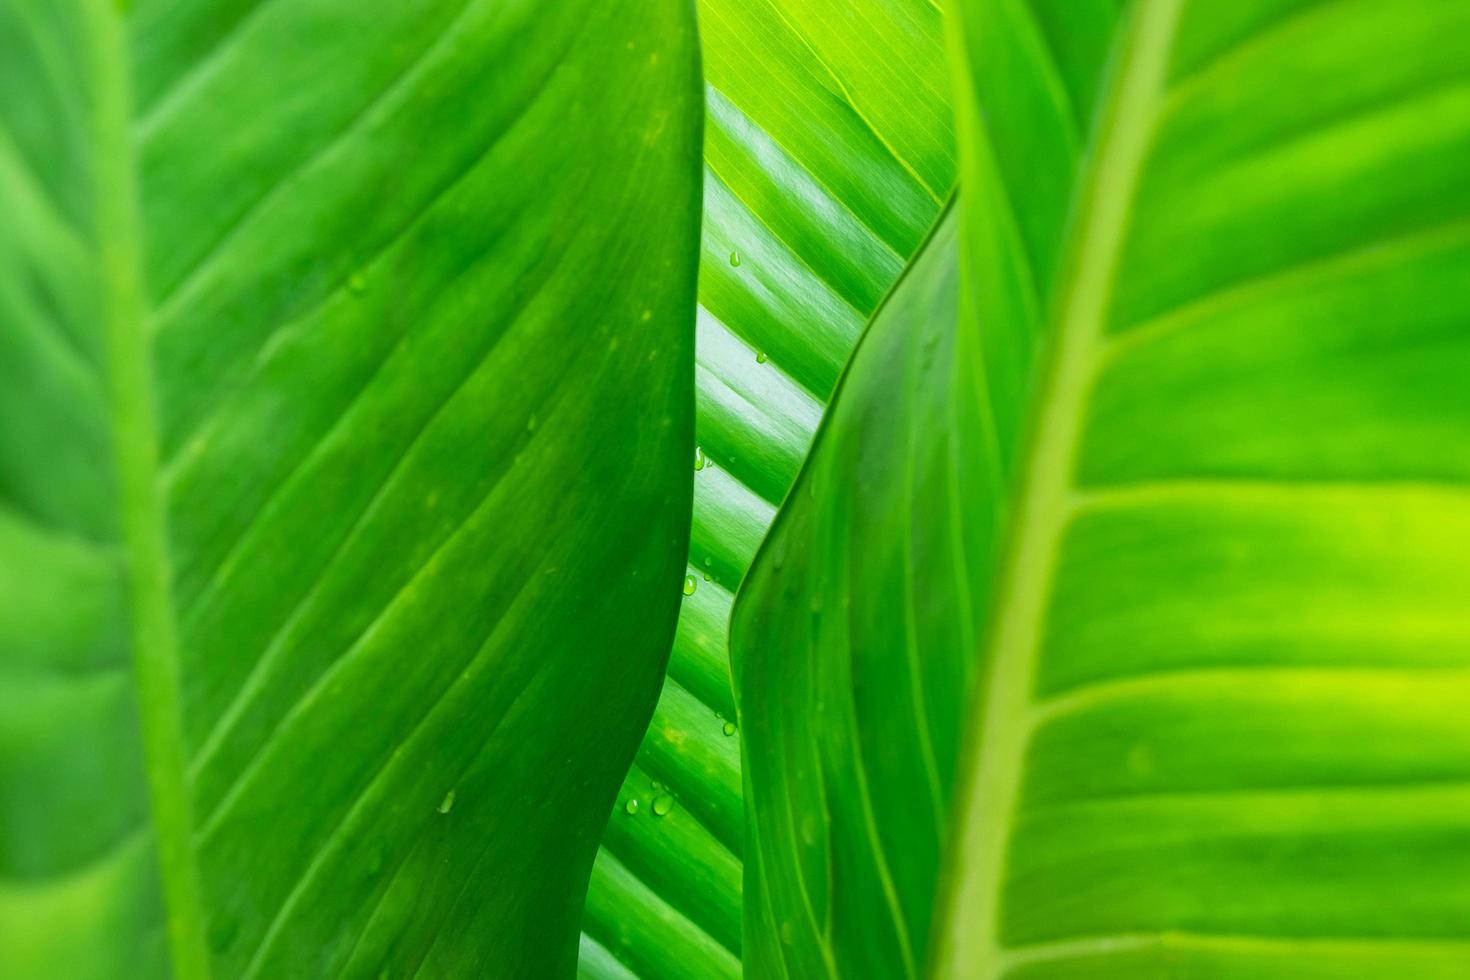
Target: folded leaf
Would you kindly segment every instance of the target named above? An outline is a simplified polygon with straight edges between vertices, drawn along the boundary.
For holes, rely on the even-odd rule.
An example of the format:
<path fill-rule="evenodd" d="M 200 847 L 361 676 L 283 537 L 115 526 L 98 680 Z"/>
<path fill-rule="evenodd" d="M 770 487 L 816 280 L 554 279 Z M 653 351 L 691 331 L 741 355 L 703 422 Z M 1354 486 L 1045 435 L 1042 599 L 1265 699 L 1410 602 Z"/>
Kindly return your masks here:
<path fill-rule="evenodd" d="M 743 825 L 738 733 L 728 671 L 726 627 L 733 592 L 798 467 L 837 375 L 867 317 L 918 244 L 954 179 L 953 143 L 941 16 L 928 0 L 867 5 L 862 18 L 851 17 L 851 3 L 701 0 L 700 13 L 706 84 L 705 215 L 696 372 L 700 450 L 695 457 L 695 510 L 685 602 L 662 701 L 612 815 L 589 895 L 581 973 L 590 978 L 626 975 L 676 980 L 739 975 L 742 943 L 741 892 Z M 652 806 L 666 797 L 673 809 L 660 816 Z"/>
<path fill-rule="evenodd" d="M 0 13 L 0 586 L 9 595 L 0 612 L 0 975 L 16 978 L 570 976 L 583 893 L 606 810 L 650 712 L 674 625 L 689 523 L 699 111 L 693 11 L 679 4 L 430 0 L 405 4 L 188 2 L 14 2 Z"/>

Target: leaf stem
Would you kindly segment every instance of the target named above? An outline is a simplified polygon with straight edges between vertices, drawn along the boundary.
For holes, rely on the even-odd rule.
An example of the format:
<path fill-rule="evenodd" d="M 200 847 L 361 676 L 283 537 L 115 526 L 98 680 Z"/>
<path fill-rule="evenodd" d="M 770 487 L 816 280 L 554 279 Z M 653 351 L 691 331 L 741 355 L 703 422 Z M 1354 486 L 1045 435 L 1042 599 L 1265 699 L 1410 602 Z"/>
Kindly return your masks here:
<path fill-rule="evenodd" d="M 1105 321 L 1138 178 L 1153 135 L 1181 0 L 1139 0 L 1119 38 L 1102 116 L 1078 185 L 1069 242 L 1046 336 L 1051 354 L 1036 394 L 1037 415 L 1018 492 L 1014 522 L 999 574 L 994 617 L 982 661 L 982 684 L 974 703 L 978 713 L 963 749 L 949 862 L 939 899 L 931 974 L 936 977 L 994 978 L 1005 969 L 1001 913 L 1007 854 L 1033 720 L 1035 676 L 1056 549 L 1073 511 L 1073 471 L 1093 365 L 1104 340 Z"/>
<path fill-rule="evenodd" d="M 87 16 L 94 202 L 104 318 L 108 407 L 112 424 L 121 532 L 130 580 L 131 640 L 156 847 L 161 871 L 173 972 L 175 980 L 208 980 L 210 972 L 194 853 L 182 723 L 178 654 L 168 561 L 164 541 L 164 511 L 158 483 L 158 439 L 152 399 L 152 373 L 145 324 L 139 208 L 129 125 L 131 100 L 122 16 L 107 0 L 88 0 Z"/>

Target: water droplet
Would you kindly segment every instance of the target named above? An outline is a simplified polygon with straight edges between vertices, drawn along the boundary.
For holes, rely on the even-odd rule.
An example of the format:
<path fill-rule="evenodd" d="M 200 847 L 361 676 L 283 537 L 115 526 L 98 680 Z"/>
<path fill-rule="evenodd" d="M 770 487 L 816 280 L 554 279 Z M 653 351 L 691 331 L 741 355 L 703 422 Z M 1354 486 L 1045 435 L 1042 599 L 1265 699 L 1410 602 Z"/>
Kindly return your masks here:
<path fill-rule="evenodd" d="M 666 794 L 662 794 L 655 797 L 652 803 L 652 807 L 653 813 L 657 816 L 665 816 L 669 814 L 674 807 L 674 802 L 673 797 Z"/>
<path fill-rule="evenodd" d="M 683 587 L 683 593 L 687 596 L 695 594 L 697 586 L 697 581 L 693 575 L 686 575 Z"/>
<path fill-rule="evenodd" d="M 706 556 L 703 560 L 703 564 L 707 567 L 712 565 L 712 557 Z"/>
<path fill-rule="evenodd" d="M 756 357 L 757 363 L 766 363 L 768 359 L 767 355 L 762 351 L 758 351 Z"/>
<path fill-rule="evenodd" d="M 703 470 L 708 460 L 701 447 L 696 446 L 695 450 L 694 465 L 694 470 L 698 471 Z"/>
<path fill-rule="evenodd" d="M 703 578 L 705 582 L 711 581 L 711 574 L 707 571 L 703 573 Z"/>
<path fill-rule="evenodd" d="M 362 273 L 353 273 L 348 280 L 348 288 L 354 294 L 360 295 L 366 291 L 366 279 Z"/>
<path fill-rule="evenodd" d="M 538 422 L 536 415 L 532 415 L 527 419 L 526 428 L 528 432 L 534 432 Z"/>
<path fill-rule="evenodd" d="M 455 802 L 456 790 L 450 789 L 437 809 L 440 814 L 448 814 L 452 809 Z"/>
<path fill-rule="evenodd" d="M 738 251 L 731 251 L 729 260 L 732 267 L 738 267 L 741 263 L 741 258 Z"/>
<path fill-rule="evenodd" d="M 726 737 L 735 735 L 737 728 L 734 722 L 728 721 L 722 726 L 723 733 Z"/>
<path fill-rule="evenodd" d="M 639 808 L 639 801 L 635 798 L 630 798 L 626 803 L 624 808 L 626 813 L 630 815 L 633 815 L 637 813 Z"/>

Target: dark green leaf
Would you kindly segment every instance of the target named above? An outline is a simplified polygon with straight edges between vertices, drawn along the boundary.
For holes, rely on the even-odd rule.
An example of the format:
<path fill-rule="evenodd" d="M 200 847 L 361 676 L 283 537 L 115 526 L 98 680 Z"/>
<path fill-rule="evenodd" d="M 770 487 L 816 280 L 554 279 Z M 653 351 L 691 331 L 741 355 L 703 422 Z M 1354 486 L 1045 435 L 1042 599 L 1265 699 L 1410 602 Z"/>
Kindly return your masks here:
<path fill-rule="evenodd" d="M 472 0 L 138 3 L 14 1 L 0 8 L 0 589 L 0 975 L 21 980 L 452 975 L 569 976 L 584 886 L 610 800 L 650 711 L 673 629 L 688 521 L 700 107 L 693 10 L 677 4 Z"/>

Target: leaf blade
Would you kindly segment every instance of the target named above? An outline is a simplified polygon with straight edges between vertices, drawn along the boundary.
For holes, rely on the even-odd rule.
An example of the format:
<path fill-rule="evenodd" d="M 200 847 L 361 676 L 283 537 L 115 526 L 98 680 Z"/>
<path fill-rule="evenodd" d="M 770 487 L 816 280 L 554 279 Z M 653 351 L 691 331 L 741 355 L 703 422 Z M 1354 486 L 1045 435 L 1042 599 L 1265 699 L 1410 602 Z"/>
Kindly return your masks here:
<path fill-rule="evenodd" d="M 1369 4 L 1184 5 L 1175 38 L 1151 45 L 1147 108 L 1124 112 L 1132 150 L 1110 153 L 1106 121 L 1071 154 L 1031 152 L 1070 98 L 1097 86 L 1060 55 L 1096 61 L 1097 37 L 1057 41 L 1051 4 L 969 2 L 953 52 L 969 97 L 960 99 L 965 188 L 958 356 L 982 368 L 953 374 L 949 390 L 974 413 L 941 480 L 971 466 L 1042 468 L 1050 518 L 1035 522 L 1032 491 L 1011 506 L 1005 480 L 964 501 L 976 516 L 998 505 L 1014 541 L 998 574 L 1031 582 L 1020 605 L 986 593 L 992 551 L 977 546 L 968 575 L 934 572 L 938 606 L 957 605 L 975 583 L 1001 622 L 980 625 L 977 706 L 969 731 L 954 877 L 983 881 L 980 894 L 941 890 L 936 975 L 1040 978 L 1187 972 L 1232 977 L 1451 975 L 1462 961 L 1460 764 L 1438 754 L 1464 740 L 1446 705 L 1460 699 L 1464 574 L 1447 559 L 1464 537 L 1458 446 L 1465 417 L 1463 370 L 1464 189 L 1445 175 L 1464 166 L 1463 48 L 1425 46 L 1427 36 L 1460 36 L 1459 14 L 1429 3 L 1385 13 Z M 782 515 L 737 604 L 736 619 L 763 628 L 741 645 L 801 652 L 782 685 L 742 685 L 741 698 L 795 694 L 769 725 L 748 724 L 755 759 L 811 743 L 840 748 L 771 783 L 795 796 L 798 814 L 823 812 L 817 789 L 852 758 L 822 725 L 790 734 L 824 669 L 841 695 L 888 687 L 872 729 L 912 718 L 905 686 L 903 518 L 911 492 L 893 476 L 863 485 L 878 500 L 807 505 L 822 534 L 791 534 Z M 887 373 L 894 391 L 914 392 L 860 351 L 827 424 L 854 443 L 866 411 L 873 473 L 900 472 L 910 457 L 895 399 L 853 394 Z M 878 583 L 853 595 L 854 620 L 888 619 L 865 636 L 800 637 L 815 579 L 861 574 Z M 864 850 L 851 844 L 778 858 L 816 882 Z M 825 453 L 826 425 L 807 471 L 861 473 L 862 452 Z M 908 789 L 894 795 L 920 799 L 921 747 L 894 748 Z M 1130 4 L 1132 32 L 1169 13 L 1169 3 Z M 1126 42 L 1114 56 L 1113 89 L 1130 76 Z M 1061 66 L 1038 64 L 1037 34 L 1048 38 Z M 938 534 L 946 515 L 934 508 L 914 525 Z M 845 877 L 878 894 L 873 870 Z M 1085 249 L 1088 232 L 1106 231 L 1107 248 Z M 938 624 L 964 620 L 953 608 L 934 613 Z M 859 819 L 852 803 L 829 824 Z M 1030 377 L 1041 344 L 1042 381 Z"/>
<path fill-rule="evenodd" d="M 646 720 L 673 624 L 689 507 L 698 140 L 697 58 L 691 10 L 557 9 L 474 2 L 396 8 L 382 21 L 358 5 L 140 5 L 130 25 L 107 4 L 84 12 L 20 3 L 0 14 L 0 43 L 24 84 L 5 88 L 2 198 L 60 218 L 0 235 L 0 342 L 7 350 L 5 415 L 35 420 L 0 437 L 6 577 L 39 555 L 53 567 L 34 594 L 44 601 L 1 624 L 0 647 L 20 652 L 22 691 L 50 691 L 42 712 L 7 693 L 0 718 L 22 764 L 0 770 L 4 868 L 25 890 L 0 902 L 0 963 L 7 975 L 156 976 L 237 976 L 473 970 L 491 962 L 550 976 L 572 972 L 580 899 L 607 804 Z M 188 758 L 140 760 L 125 664 L 123 581 L 171 572 L 175 604 L 153 601 L 138 629 L 178 628 L 180 683 L 144 710 L 170 722 Z M 75 397 L 77 370 L 42 331 L 75 338 L 75 361 L 126 367 L 120 427 L 151 440 L 155 405 L 165 460 L 118 448 L 130 499 L 157 500 L 159 526 L 130 535 L 154 550 L 146 563 L 116 554 L 107 407 Z M 90 254 L 95 203 L 138 210 L 139 274 L 106 294 Z M 80 817 L 97 806 L 90 753 L 132 774 L 115 821 Z M 198 867 L 201 897 L 159 892 L 153 838 Z M 105 30 L 111 75 L 68 60 L 68 41 Z M 116 77 L 167 73 L 173 88 L 144 79 L 148 115 L 137 123 Z M 96 328 L 109 310 L 122 312 L 130 358 L 109 357 Z M 162 821 L 151 824 L 141 784 L 147 769 L 168 775 Z M 39 801 L 21 791 L 35 759 L 58 762 Z M 137 160 L 100 195 L 79 193 L 74 182 Z M 626 220 L 655 193 L 666 205 L 651 223 Z M 78 122 L 101 119 L 108 140 L 78 138 Z M 84 709 L 71 733 L 54 716 L 67 704 Z M 171 957 L 160 940 L 165 921 L 182 925 Z M 618 586 L 594 586 L 595 570 L 617 568 Z M 48 470 L 48 445 L 79 464 Z M 207 134 L 230 148 L 206 167 Z M 333 56 L 353 64 L 338 76 L 320 70 Z M 69 664 L 105 666 L 104 685 Z M 64 629 L 71 600 L 86 627 Z M 79 223 L 79 253 L 60 230 Z M 85 585 L 74 601 L 48 589 Z"/>

